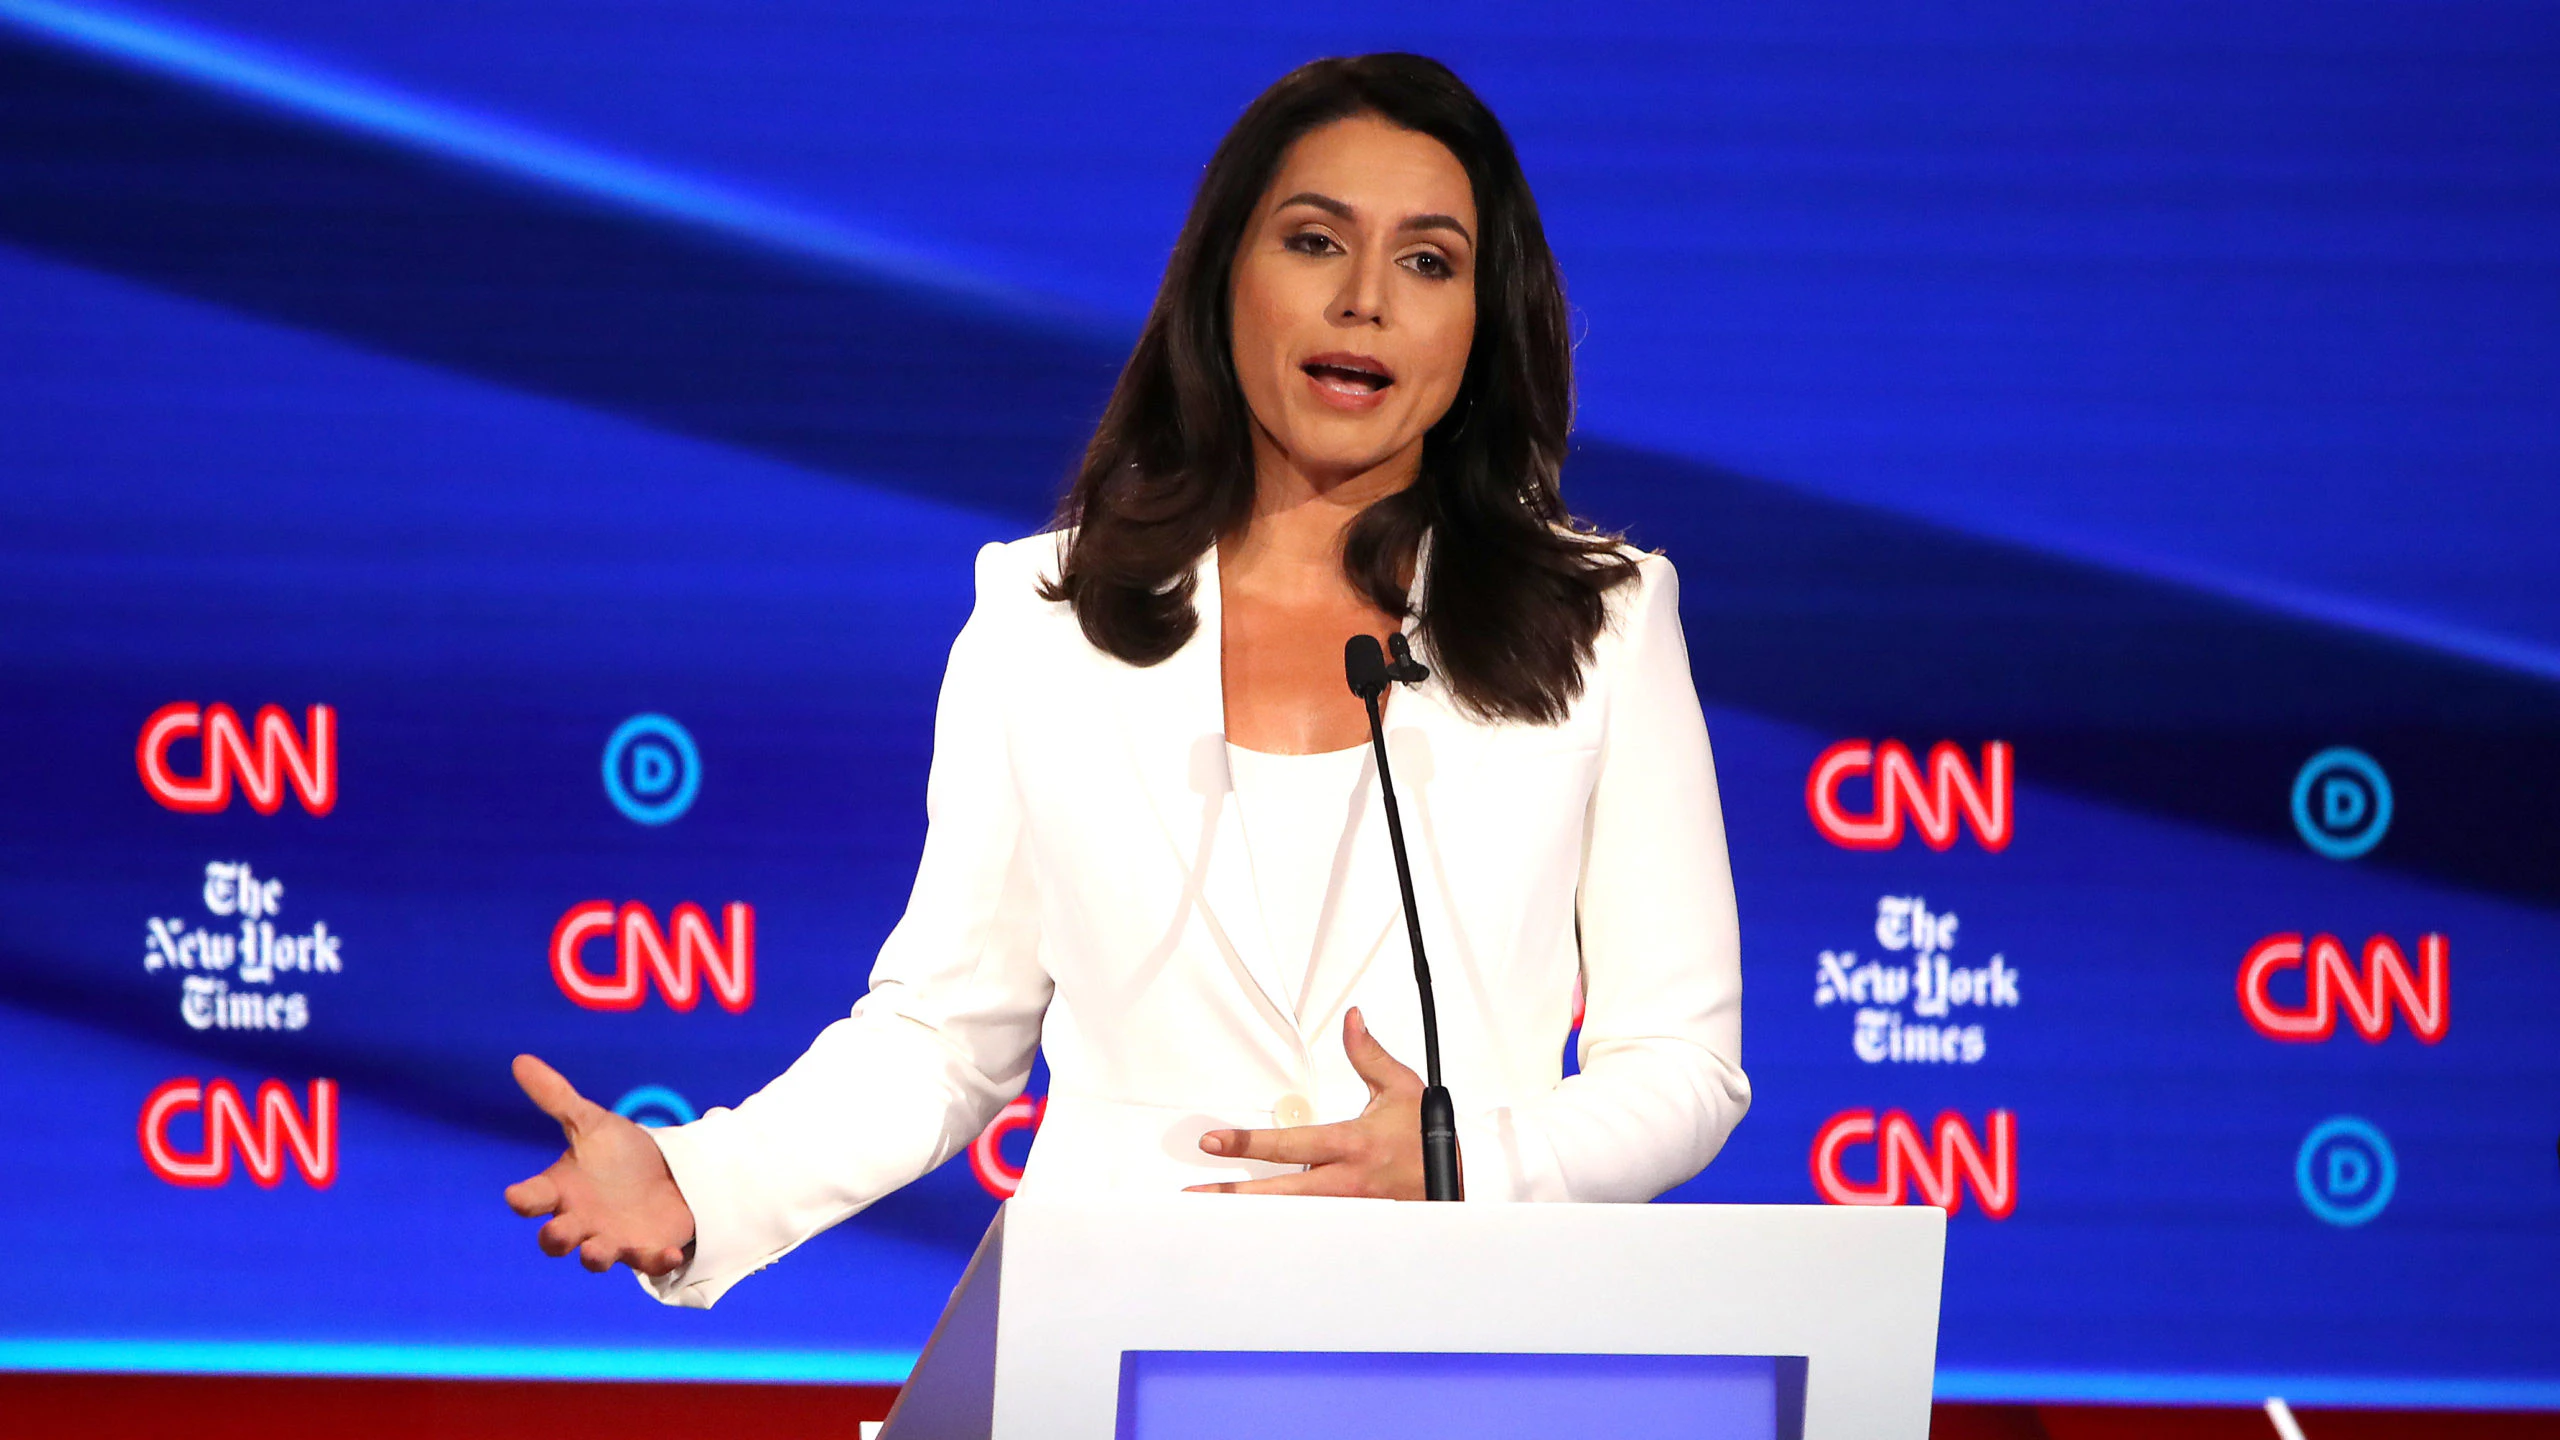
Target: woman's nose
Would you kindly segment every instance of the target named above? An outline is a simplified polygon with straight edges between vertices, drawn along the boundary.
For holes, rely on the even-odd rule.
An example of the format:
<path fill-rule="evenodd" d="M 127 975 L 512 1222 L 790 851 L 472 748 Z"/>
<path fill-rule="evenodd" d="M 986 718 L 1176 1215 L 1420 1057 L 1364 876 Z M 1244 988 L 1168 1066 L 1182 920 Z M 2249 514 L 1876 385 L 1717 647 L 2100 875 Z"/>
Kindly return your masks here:
<path fill-rule="evenodd" d="M 1363 258 L 1352 265 L 1333 307 L 1331 318 L 1339 324 L 1370 325 L 1382 324 L 1385 317 L 1387 287 L 1384 262 Z"/>

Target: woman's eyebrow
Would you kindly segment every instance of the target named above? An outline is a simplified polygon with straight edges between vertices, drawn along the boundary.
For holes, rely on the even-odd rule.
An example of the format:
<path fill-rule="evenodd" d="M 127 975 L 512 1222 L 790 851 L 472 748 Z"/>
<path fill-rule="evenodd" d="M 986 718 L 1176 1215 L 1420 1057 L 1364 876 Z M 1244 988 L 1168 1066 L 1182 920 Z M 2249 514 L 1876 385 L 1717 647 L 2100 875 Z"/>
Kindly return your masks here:
<path fill-rule="evenodd" d="M 1453 216 L 1435 213 L 1414 216 L 1403 221 L 1398 227 L 1399 232 L 1439 229 L 1453 232 L 1469 244 L 1473 245 L 1473 237 L 1466 227 Z"/>
<path fill-rule="evenodd" d="M 1296 205 L 1308 205 L 1347 220 L 1355 217 L 1356 211 L 1348 204 L 1313 191 L 1302 191 L 1283 201 L 1278 208 L 1283 209 Z"/>
<path fill-rule="evenodd" d="M 1428 230 L 1446 230 L 1456 234 L 1470 245 L 1474 244 L 1472 235 L 1466 226 L 1452 215 L 1439 213 L 1428 213 L 1407 218 L 1397 226 L 1398 233 Z M 1307 205 L 1346 220 L 1356 219 L 1357 210 L 1347 203 L 1314 191 L 1301 191 L 1287 198 L 1276 209 L 1283 209 L 1298 205 Z"/>

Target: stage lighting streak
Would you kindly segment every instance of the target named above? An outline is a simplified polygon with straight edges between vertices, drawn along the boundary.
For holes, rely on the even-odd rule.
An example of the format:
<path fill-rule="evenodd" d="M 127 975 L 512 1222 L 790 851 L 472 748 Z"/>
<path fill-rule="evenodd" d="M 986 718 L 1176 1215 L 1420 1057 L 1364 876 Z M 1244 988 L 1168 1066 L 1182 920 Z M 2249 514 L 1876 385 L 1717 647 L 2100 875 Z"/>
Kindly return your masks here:
<path fill-rule="evenodd" d="M 2256 1409 L 2273 1393 L 2315 1407 L 2427 1410 L 2560 1410 L 2560 1383 L 2534 1380 L 2331 1375 L 2327 1376 L 2113 1371 L 1980 1369 L 1941 1366 L 1932 1388 L 1936 1401 L 2059 1404 L 2245 1405 Z"/>
<path fill-rule="evenodd" d="M 40 38 L 225 93 L 318 124 L 349 130 L 678 222 L 727 232 L 753 243 L 871 272 L 898 283 L 932 289 L 1013 317 L 1091 327 L 1093 320 L 1052 299 L 1005 286 L 917 250 L 834 220 L 552 136 L 159 17 L 47 0 L 0 0 L 0 19 Z"/>
<path fill-rule="evenodd" d="M 458 1379 L 724 1381 L 765 1383 L 903 1384 L 916 1361 L 915 1352 L 891 1350 L 798 1351 L 649 1347 L 599 1347 L 58 1339 L 0 1339 L 0 1370 L 66 1373 L 200 1374 Z"/>
<path fill-rule="evenodd" d="M 2528 639 L 2418 614 L 2396 606 L 2155 552 L 2139 551 L 2058 527 L 1974 526 L 1935 515 L 1926 519 L 1978 537 L 2025 546 L 2045 554 L 2335 628 L 2394 641 L 2547 682 L 2560 682 L 2560 649 Z"/>

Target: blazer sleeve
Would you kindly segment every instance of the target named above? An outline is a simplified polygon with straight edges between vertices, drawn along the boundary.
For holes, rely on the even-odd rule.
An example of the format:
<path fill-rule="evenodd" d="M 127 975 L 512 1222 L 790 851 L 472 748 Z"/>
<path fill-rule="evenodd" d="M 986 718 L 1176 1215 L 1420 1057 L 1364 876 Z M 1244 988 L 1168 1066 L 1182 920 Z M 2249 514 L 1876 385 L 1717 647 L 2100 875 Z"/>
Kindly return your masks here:
<path fill-rule="evenodd" d="M 1006 656 L 1019 642 L 1018 618 L 1031 613 L 1034 577 L 1017 557 L 1045 541 L 988 546 L 977 556 L 975 609 L 952 648 L 938 706 L 927 789 L 928 832 L 908 907 L 879 952 L 868 993 L 780 1076 L 733 1109 L 714 1108 L 693 1124 L 651 1131 L 697 1221 L 695 1252 L 683 1270 L 642 1283 L 667 1303 L 707 1309 L 733 1284 L 930 1169 L 973 1141 L 998 1110 L 1024 1089 L 1053 985 L 1039 962 L 1036 898 L 1005 721 Z"/>
<path fill-rule="evenodd" d="M 1585 1000 L 1578 1050 L 1580 1071 L 1534 1102 L 1480 1122 L 1493 1180 L 1522 1200 L 1645 1201 L 1692 1177 L 1709 1163 L 1748 1108 L 1751 1093 L 1739 1057 L 1741 984 L 1738 922 L 1712 753 L 1679 621 L 1677 576 L 1667 558 L 1644 557 L 1602 693 L 1608 706 L 1596 784 L 1587 815 L 1577 906 Z"/>

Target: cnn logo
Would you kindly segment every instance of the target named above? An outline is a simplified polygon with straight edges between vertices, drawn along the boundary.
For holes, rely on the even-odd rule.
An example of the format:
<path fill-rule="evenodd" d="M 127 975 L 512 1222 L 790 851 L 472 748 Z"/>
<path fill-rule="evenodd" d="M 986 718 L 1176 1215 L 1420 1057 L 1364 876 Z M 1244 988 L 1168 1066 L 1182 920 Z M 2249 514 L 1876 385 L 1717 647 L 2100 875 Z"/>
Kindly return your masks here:
<path fill-rule="evenodd" d="M 1000 1200 L 1016 1194 L 1024 1173 L 1024 1166 L 1014 1165 L 1002 1149 L 1007 1138 L 1017 1132 L 1029 1132 L 1034 1137 L 1045 1114 L 1046 1097 L 1019 1096 L 1007 1103 L 973 1142 L 968 1153 L 972 1173 L 988 1194 Z"/>
<path fill-rule="evenodd" d="M 557 922 L 550 944 L 553 977 L 565 996 L 585 1009 L 631 1011 L 641 1004 L 650 978 L 669 1007 L 683 1013 L 695 1008 L 705 987 L 721 1007 L 733 1013 L 746 1011 L 754 999 L 754 914 L 752 906 L 736 901 L 724 907 L 724 927 L 716 931 L 706 911 L 689 901 L 675 907 L 671 926 L 662 930 L 653 912 L 642 904 L 590 901 L 573 907 Z M 613 942 L 613 968 L 605 974 L 588 969 L 582 958 L 590 943 L 610 936 Z"/>
<path fill-rule="evenodd" d="M 2005 1109 L 1991 1111 L 1981 1137 L 1959 1113 L 1942 1111 L 1932 1126 L 1933 1145 L 1910 1116 L 1901 1110 L 1861 1110 L 1844 1111 L 1832 1117 L 1817 1133 L 1810 1157 L 1815 1189 L 1827 1203 L 1843 1205 L 1893 1205 L 1906 1203 L 1910 1194 L 1953 1215 L 1961 1209 L 1963 1189 L 1969 1187 L 1986 1217 L 2003 1221 L 2013 1213 L 2017 1201 L 2015 1116 Z M 1873 1148 L 1875 1180 L 1863 1184 L 1846 1173 L 1843 1162 L 1850 1149 Z"/>
<path fill-rule="evenodd" d="M 191 1077 L 167 1081 L 148 1096 L 137 1127 L 141 1151 L 149 1171 L 168 1184 L 193 1188 L 218 1187 L 229 1183 L 235 1152 L 259 1187 L 272 1189 L 280 1183 L 289 1159 L 311 1188 L 327 1189 L 337 1176 L 337 1083 L 325 1078 L 309 1082 L 307 1106 L 297 1107 L 289 1087 L 273 1078 L 258 1086 L 254 1110 L 231 1081 L 217 1078 L 206 1085 Z M 201 1115 L 201 1147 L 193 1152 L 181 1148 L 171 1132 L 179 1116 Z"/>
<path fill-rule="evenodd" d="M 2361 974 L 2337 936 L 2288 933 L 2263 938 L 2245 955 L 2236 981 L 2240 1008 L 2252 1027 L 2267 1038 L 2291 1042 L 2321 1042 L 2333 1036 L 2341 1003 L 2356 1031 L 2368 1042 L 2379 1043 L 2391 1033 L 2395 1006 L 2423 1044 L 2440 1042 L 2449 1028 L 2449 942 L 2444 935 L 2431 933 L 2420 937 L 2418 971 L 2413 977 L 2406 954 L 2390 936 L 2371 936 L 2363 946 Z M 2303 969 L 2303 1004 L 2282 1005 L 2272 992 L 2277 975 Z"/>
<path fill-rule="evenodd" d="M 213 813 L 229 806 L 236 784 L 259 814 L 275 814 L 282 806 L 288 785 L 306 811 L 316 816 L 330 813 L 336 800 L 335 713 L 330 705 L 309 706 L 304 733 L 298 737 L 284 709 L 271 704 L 261 708 L 247 727 L 230 705 L 178 702 L 161 707 L 146 720 L 136 749 L 137 768 L 145 790 L 164 807 L 184 813 Z M 170 752 L 183 741 L 200 742 L 196 775 L 177 774 Z"/>
<path fill-rule="evenodd" d="M 1835 845 L 1854 850 L 1886 850 L 1903 843 L 1907 822 L 1930 848 L 1944 852 L 1955 843 L 1960 823 L 1970 828 L 1985 851 L 2003 851 L 2012 839 L 2013 758 L 2010 744 L 1994 741 L 1984 745 L 1978 770 L 1955 744 L 1941 741 L 1930 750 L 1925 768 L 1900 741 L 1845 740 L 1828 748 L 1816 759 L 1807 780 L 1806 805 L 1815 828 Z M 1843 788 L 1857 780 L 1869 781 L 1869 807 L 1863 814 L 1850 810 L 1844 801 Z"/>

